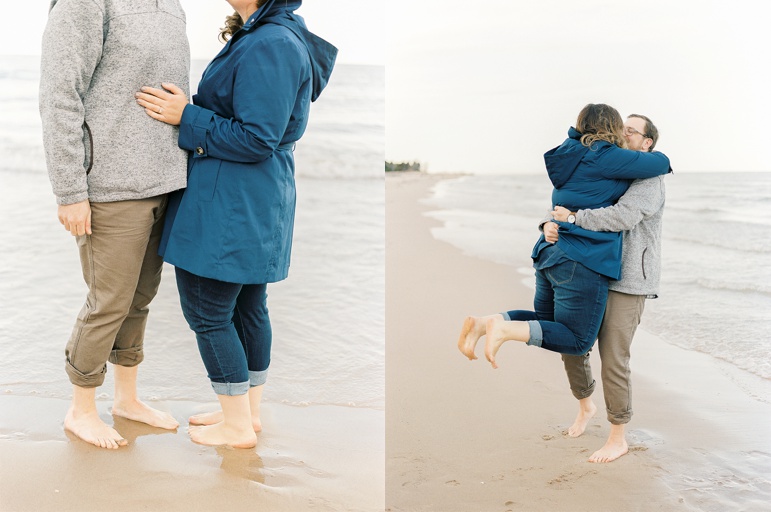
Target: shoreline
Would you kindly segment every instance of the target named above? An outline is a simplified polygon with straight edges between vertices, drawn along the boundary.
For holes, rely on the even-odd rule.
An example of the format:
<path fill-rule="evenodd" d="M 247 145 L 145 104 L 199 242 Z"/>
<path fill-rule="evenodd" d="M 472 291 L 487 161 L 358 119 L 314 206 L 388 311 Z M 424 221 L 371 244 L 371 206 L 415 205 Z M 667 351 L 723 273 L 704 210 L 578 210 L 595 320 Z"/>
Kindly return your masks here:
<path fill-rule="evenodd" d="M 258 447 L 244 450 L 199 445 L 192 442 L 185 431 L 188 415 L 214 408 L 217 404 L 180 401 L 154 401 L 153 406 L 171 413 L 182 425 L 172 432 L 124 419 L 111 417 L 106 401 L 97 401 L 101 418 L 118 429 L 129 441 L 129 446 L 112 451 L 94 447 L 65 432 L 62 423 L 70 401 L 61 399 L 10 395 L 0 395 L 0 510 L 11 512 L 84 511 L 108 510 L 122 512 L 141 510 L 185 511 L 216 508 L 226 502 L 232 511 L 252 511 L 257 503 L 263 509 L 289 512 L 308 509 L 327 511 L 349 510 L 378 511 L 383 508 L 383 411 L 337 406 L 314 406 L 298 407 L 266 402 L 261 409 L 265 430 L 258 434 Z"/>
<path fill-rule="evenodd" d="M 531 265 L 526 249 L 512 265 L 501 265 L 463 254 L 460 249 L 431 237 L 431 229 L 442 224 L 424 214 L 432 208 L 424 202 L 436 182 L 454 176 L 414 175 L 404 178 L 386 177 L 387 230 L 386 407 L 386 505 L 388 511 L 521 510 L 531 511 L 680 510 L 761 511 L 771 499 L 771 441 L 750 432 L 767 432 L 771 426 L 771 406 L 751 395 L 764 395 L 768 382 L 743 382 L 711 356 L 682 349 L 639 329 L 633 347 L 634 416 L 627 428 L 628 454 L 609 464 L 590 464 L 585 459 L 605 442 L 609 430 L 600 385 L 593 399 L 599 410 L 581 437 L 571 439 L 563 434 L 576 414 L 577 402 L 570 393 L 558 354 L 510 343 L 503 345 L 497 358 L 501 369 L 492 371 L 477 346 L 478 361 L 469 362 L 457 351 L 456 340 L 465 314 L 486 314 L 510 307 L 530 308 L 533 292 L 522 284 L 516 268 Z M 592 363 L 598 379 L 600 363 L 593 351 Z"/>

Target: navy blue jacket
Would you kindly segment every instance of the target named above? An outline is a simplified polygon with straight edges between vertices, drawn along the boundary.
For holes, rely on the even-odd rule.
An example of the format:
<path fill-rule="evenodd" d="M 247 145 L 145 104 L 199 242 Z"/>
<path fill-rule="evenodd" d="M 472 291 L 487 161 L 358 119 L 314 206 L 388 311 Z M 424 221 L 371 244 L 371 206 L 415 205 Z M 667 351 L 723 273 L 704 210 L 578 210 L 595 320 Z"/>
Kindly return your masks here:
<path fill-rule="evenodd" d="M 559 146 L 547 152 L 544 157 L 548 174 L 554 186 L 552 197 L 553 206 L 560 205 L 572 211 L 600 208 L 612 205 L 625 193 L 634 179 L 654 177 L 671 171 L 669 159 L 660 152 L 651 153 L 624 149 L 604 141 L 594 142 L 590 149 L 580 143 L 581 134 L 571 126 L 566 140 Z M 555 245 L 570 259 L 612 279 L 620 278 L 622 241 L 621 233 L 588 231 L 570 223 L 559 222 L 559 240 Z M 544 268 L 543 263 L 539 266 L 539 257 L 544 249 L 551 246 L 542 235 L 534 247 L 532 256 L 538 268 Z"/>
<path fill-rule="evenodd" d="M 179 146 L 190 151 L 187 189 L 171 197 L 160 252 L 167 262 L 203 277 L 243 284 L 275 282 L 286 278 L 289 268 L 296 199 L 293 148 L 305 131 L 311 101 L 317 98 L 330 76 L 337 51 L 334 47 L 307 31 L 301 17 L 293 13 L 302 1 L 269 0 L 235 34 L 205 70 L 192 104 L 186 106 L 181 120 Z"/>

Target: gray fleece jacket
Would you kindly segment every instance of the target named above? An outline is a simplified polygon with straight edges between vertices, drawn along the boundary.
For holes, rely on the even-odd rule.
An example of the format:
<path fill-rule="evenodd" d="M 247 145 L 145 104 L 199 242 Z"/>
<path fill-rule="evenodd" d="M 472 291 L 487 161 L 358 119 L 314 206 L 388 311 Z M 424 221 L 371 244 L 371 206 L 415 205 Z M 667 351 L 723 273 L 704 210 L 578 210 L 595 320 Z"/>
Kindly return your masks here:
<path fill-rule="evenodd" d="M 161 82 L 170 82 L 180 86 L 189 97 L 189 49 L 184 12 L 178 0 L 52 0 L 42 45 L 41 77 L 39 98 L 45 151 L 50 180 L 59 204 L 71 204 L 88 199 L 92 202 L 106 202 L 147 198 L 186 187 L 187 152 L 177 146 L 179 128 L 151 119 L 136 102 L 134 94 L 144 85 L 161 88 Z"/>
<path fill-rule="evenodd" d="M 626 294 L 656 296 L 658 292 L 661 272 L 661 237 L 663 212 L 665 201 L 664 175 L 652 178 L 635 180 L 627 191 L 614 206 L 589 210 L 579 210 L 576 214 L 576 224 L 585 229 L 596 231 L 623 231 L 621 276 L 619 280 L 609 282 L 609 289 Z"/>

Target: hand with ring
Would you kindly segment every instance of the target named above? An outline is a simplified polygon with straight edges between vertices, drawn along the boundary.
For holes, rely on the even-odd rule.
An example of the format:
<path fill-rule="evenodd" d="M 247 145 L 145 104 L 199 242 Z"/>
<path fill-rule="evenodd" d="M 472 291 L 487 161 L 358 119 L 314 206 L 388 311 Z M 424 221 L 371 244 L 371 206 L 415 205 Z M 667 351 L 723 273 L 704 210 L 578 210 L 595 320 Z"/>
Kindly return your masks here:
<path fill-rule="evenodd" d="M 186 95 L 180 88 L 173 84 L 169 83 L 161 83 L 163 89 L 159 89 L 145 86 L 138 92 L 135 95 L 138 104 L 145 108 L 145 112 L 151 117 L 159 121 L 176 126 L 180 124 L 183 111 L 188 102 Z"/>

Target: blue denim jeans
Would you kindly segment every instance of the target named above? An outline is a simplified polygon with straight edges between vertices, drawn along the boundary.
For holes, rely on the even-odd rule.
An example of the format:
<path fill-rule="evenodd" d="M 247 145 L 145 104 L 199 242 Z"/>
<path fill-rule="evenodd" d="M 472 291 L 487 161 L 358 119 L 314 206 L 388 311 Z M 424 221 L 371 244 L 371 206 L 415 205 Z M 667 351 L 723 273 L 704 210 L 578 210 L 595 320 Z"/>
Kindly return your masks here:
<path fill-rule="evenodd" d="M 267 284 L 244 285 L 224 282 L 195 275 L 177 267 L 176 278 L 183 314 L 190 327 L 195 333 L 200 353 L 215 392 L 219 395 L 239 395 L 247 393 L 250 387 L 264 384 L 267 377 L 272 339 L 272 332 L 266 303 L 267 297 Z"/>
<path fill-rule="evenodd" d="M 608 294 L 608 278 L 593 271 L 574 261 L 566 261 L 551 267 L 536 271 L 536 288 L 534 302 L 534 311 L 514 310 L 502 314 L 506 320 L 528 321 L 530 325 L 530 336 L 529 345 L 535 345 L 551 351 L 572 355 L 582 355 L 589 351 L 597 337 L 604 313 Z"/>

